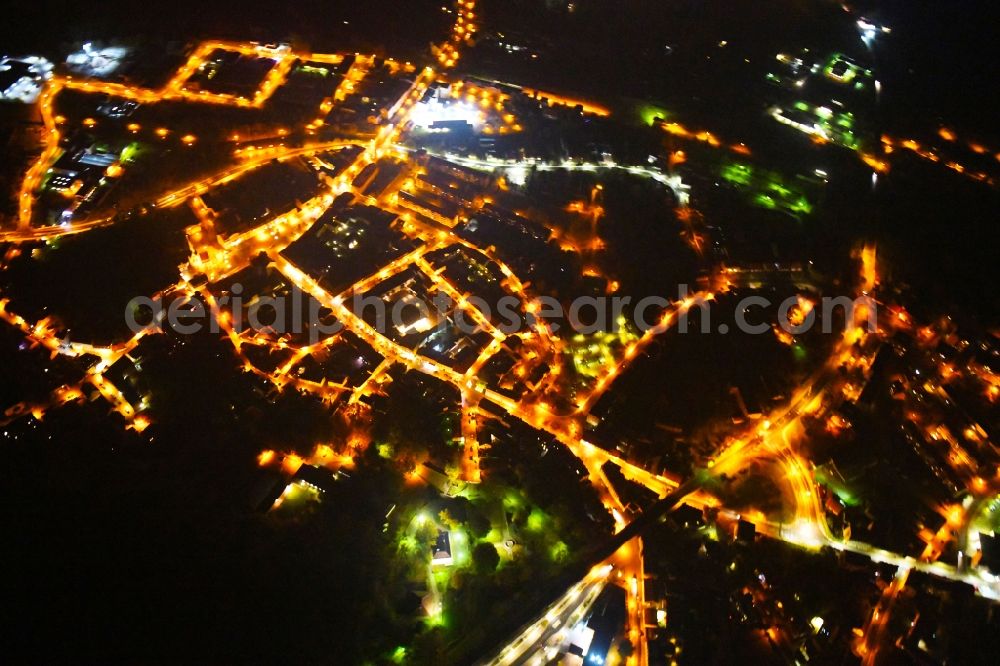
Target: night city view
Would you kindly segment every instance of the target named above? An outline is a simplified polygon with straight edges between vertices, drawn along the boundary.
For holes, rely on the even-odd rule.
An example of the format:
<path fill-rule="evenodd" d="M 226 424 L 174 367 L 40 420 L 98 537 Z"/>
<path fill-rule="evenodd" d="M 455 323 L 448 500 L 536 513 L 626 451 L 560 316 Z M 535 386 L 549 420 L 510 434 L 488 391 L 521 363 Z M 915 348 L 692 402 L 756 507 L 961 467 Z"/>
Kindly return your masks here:
<path fill-rule="evenodd" d="M 1000 165 L 999 6 L 988 0 L 370 0 L 64 3 L 40 0 L 6 5 L 0 35 L 0 518 L 4 539 L 0 662 L 63 663 L 614 666 L 756 664 L 996 664 L 1000 653 Z"/>

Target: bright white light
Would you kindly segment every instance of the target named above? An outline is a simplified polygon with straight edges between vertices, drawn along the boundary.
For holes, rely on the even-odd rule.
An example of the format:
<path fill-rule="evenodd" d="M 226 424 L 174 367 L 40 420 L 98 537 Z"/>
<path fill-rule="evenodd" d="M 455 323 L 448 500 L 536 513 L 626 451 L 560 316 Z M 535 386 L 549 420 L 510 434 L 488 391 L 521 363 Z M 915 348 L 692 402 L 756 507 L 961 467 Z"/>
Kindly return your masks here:
<path fill-rule="evenodd" d="M 52 75 L 53 64 L 44 58 L 36 56 L 30 56 L 19 58 L 13 58 L 3 57 L 0 61 L 0 72 L 7 71 L 13 68 L 23 69 L 27 66 L 23 75 L 4 90 L 0 90 L 0 99 L 5 99 L 13 101 L 20 101 L 27 104 L 33 104 L 37 99 L 43 85 Z"/>
<path fill-rule="evenodd" d="M 67 56 L 66 62 L 70 69 L 88 76 L 102 77 L 107 76 L 119 68 L 123 59 L 127 56 L 130 50 L 124 47 L 107 47 L 94 49 L 92 43 L 85 43 L 80 50 Z"/>
<path fill-rule="evenodd" d="M 506 170 L 506 180 L 513 185 L 522 186 L 527 182 L 528 170 L 524 165 L 516 165 Z"/>
<path fill-rule="evenodd" d="M 857 25 L 861 32 L 861 37 L 866 46 L 870 47 L 876 36 L 878 27 L 864 19 L 857 20 Z"/>
<path fill-rule="evenodd" d="M 787 538 L 791 541 L 807 547 L 814 547 L 822 544 L 822 539 L 818 529 L 813 523 L 805 520 L 800 520 L 790 525 L 791 529 L 787 534 Z"/>
<path fill-rule="evenodd" d="M 434 122 L 463 120 L 476 127 L 480 126 L 484 120 L 482 112 L 474 105 L 463 101 L 443 102 L 433 98 L 425 102 L 418 103 L 413 109 L 411 119 L 416 127 L 429 128 Z"/>

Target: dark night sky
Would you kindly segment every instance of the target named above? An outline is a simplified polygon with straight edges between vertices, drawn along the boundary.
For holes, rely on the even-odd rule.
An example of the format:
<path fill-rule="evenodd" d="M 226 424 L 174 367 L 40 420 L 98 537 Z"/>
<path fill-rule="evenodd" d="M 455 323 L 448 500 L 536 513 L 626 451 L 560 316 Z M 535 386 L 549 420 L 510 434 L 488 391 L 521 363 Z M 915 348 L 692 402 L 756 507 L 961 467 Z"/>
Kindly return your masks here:
<path fill-rule="evenodd" d="M 950 121 L 969 126 L 972 131 L 982 134 L 984 139 L 996 139 L 1000 133 L 995 126 L 1000 110 L 1000 99 L 995 92 L 1000 73 L 997 45 L 1000 41 L 1000 3 L 990 0 L 953 0 L 933 2 L 908 0 L 870 0 L 857 4 L 878 6 L 872 16 L 881 16 L 886 23 L 894 28 L 893 44 L 898 50 L 888 62 L 895 87 L 915 106 L 932 106 Z"/>
<path fill-rule="evenodd" d="M 345 39 L 355 39 L 360 43 L 380 43 L 388 46 L 395 42 L 419 47 L 441 35 L 447 24 L 439 0 L 408 0 L 404 2 L 373 0 L 350 2 L 343 0 L 277 0 L 270 2 L 258 0 L 215 0 L 208 2 L 184 0 L 138 2 L 134 0 L 104 0 L 95 3 L 40 0 L 36 2 L 8 3 L 0 30 L 0 42 L 5 50 L 15 51 L 57 47 L 61 41 L 101 38 L 143 36 L 185 40 L 193 37 L 254 38 L 270 40 L 284 39 L 294 34 L 304 37 L 317 47 L 339 50 Z"/>
<path fill-rule="evenodd" d="M 113 36 L 182 39 L 207 36 L 275 40 L 298 35 L 320 50 L 382 46 L 400 56 L 421 48 L 440 35 L 445 23 L 440 0 L 367 0 L 363 2 L 343 0 L 220 0 L 197 2 L 190 0 L 104 0 L 94 3 L 59 0 L 37 0 L 7 4 L 0 26 L 0 50 L 13 53 L 58 49 L 62 42 Z M 998 78 L 996 48 L 1000 35 L 1000 3 L 990 0 L 953 0 L 932 2 L 908 0 L 860 0 L 854 3 L 896 28 L 893 54 L 883 65 L 890 69 L 902 94 L 918 103 L 924 97 L 948 116 L 971 123 L 981 132 L 991 132 L 1000 104 L 990 92 Z M 673 0 L 664 4 L 668 11 L 690 0 Z M 489 25 L 490 0 L 485 0 L 483 9 Z M 738 15 L 742 3 L 738 0 L 730 7 Z M 600 4 L 607 0 L 579 0 L 579 6 L 589 2 Z"/>

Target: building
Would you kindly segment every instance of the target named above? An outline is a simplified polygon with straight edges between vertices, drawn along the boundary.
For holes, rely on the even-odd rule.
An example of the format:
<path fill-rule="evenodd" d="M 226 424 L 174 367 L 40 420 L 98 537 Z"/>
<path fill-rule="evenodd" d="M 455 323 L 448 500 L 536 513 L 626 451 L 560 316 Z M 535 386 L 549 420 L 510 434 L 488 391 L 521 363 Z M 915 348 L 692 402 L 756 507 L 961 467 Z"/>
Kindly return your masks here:
<path fill-rule="evenodd" d="M 589 652 L 594 636 L 594 630 L 581 622 L 571 630 L 567 642 L 569 647 L 561 662 L 562 664 L 579 666 L 584 664 L 583 657 Z"/>
<path fill-rule="evenodd" d="M 463 489 L 465 484 L 459 481 L 452 480 L 441 468 L 431 463 L 423 462 L 418 469 L 419 476 L 445 496 L 454 496 Z"/>
<path fill-rule="evenodd" d="M 63 213 L 61 218 L 63 222 L 69 221 L 75 214 L 84 214 L 93 206 L 97 205 L 116 182 L 122 170 L 121 164 L 133 150 L 127 147 L 119 152 L 113 152 L 96 144 L 78 141 L 67 149 L 51 168 L 46 186 L 50 190 L 60 192 L 72 201 Z"/>
<path fill-rule="evenodd" d="M 249 503 L 252 508 L 262 513 L 266 513 L 272 508 L 287 486 L 285 478 L 278 472 L 274 470 L 264 470 L 250 489 L 249 498 Z"/>
<path fill-rule="evenodd" d="M 113 73 L 119 68 L 131 50 L 127 48 L 118 46 L 96 47 L 89 42 L 83 44 L 80 50 L 69 55 L 66 60 L 67 67 L 73 72 L 92 77 L 106 77 Z"/>
<path fill-rule="evenodd" d="M 453 563 L 450 534 L 447 530 L 443 530 L 439 529 L 435 543 L 432 548 L 432 553 L 431 566 L 451 566 Z"/>
<path fill-rule="evenodd" d="M 981 564 L 995 573 L 1000 571 L 1000 538 L 991 534 L 987 534 L 980 532 L 979 537 L 982 551 Z"/>
<path fill-rule="evenodd" d="M 586 654 L 585 663 L 600 666 L 604 664 L 614 638 L 621 632 L 626 620 L 626 593 L 624 589 L 615 585 L 608 585 L 596 600 L 591 616 L 587 623 L 587 627 L 593 630 L 593 638 Z"/>
<path fill-rule="evenodd" d="M 30 67 L 27 63 L 11 60 L 7 60 L 0 67 L 0 92 L 5 98 L 15 96 L 16 87 L 24 77 L 30 77 Z"/>
<path fill-rule="evenodd" d="M 674 511 L 672 516 L 677 524 L 685 528 L 696 528 L 704 525 L 704 518 L 702 510 L 687 503 L 683 504 Z"/>
<path fill-rule="evenodd" d="M 326 469 L 307 464 L 303 464 L 299 468 L 292 480 L 320 492 L 325 492 L 331 489 L 333 484 L 340 478 L 340 474 Z"/>
<path fill-rule="evenodd" d="M 8 57 L 0 58 L 0 99 L 33 104 L 37 99 L 43 85 L 52 75 L 53 65 L 46 59 L 34 56 L 13 59 Z"/>
<path fill-rule="evenodd" d="M 753 523 L 741 518 L 736 527 L 735 536 L 736 540 L 742 543 L 751 543 L 755 540 L 756 534 L 756 525 Z"/>
<path fill-rule="evenodd" d="M 450 133 L 458 135 L 467 136 L 473 134 L 473 125 L 464 119 L 456 119 L 452 120 L 436 120 L 431 123 L 430 127 L 431 131 L 436 131 Z"/>

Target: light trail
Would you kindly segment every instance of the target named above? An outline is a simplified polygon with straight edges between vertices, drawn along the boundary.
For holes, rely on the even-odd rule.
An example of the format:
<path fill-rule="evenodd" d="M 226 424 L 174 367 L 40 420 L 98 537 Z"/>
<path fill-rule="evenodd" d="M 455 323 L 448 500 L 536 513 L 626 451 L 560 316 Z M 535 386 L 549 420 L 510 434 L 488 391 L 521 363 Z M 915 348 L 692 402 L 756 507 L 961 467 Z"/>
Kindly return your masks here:
<path fill-rule="evenodd" d="M 518 159 L 507 159 L 495 158 L 477 159 L 440 151 L 426 150 L 427 154 L 447 160 L 463 166 L 479 170 L 492 172 L 498 169 L 534 168 L 540 171 L 566 170 L 571 171 L 597 172 L 605 170 L 620 170 L 634 175 L 646 177 L 656 181 L 671 189 L 681 206 L 688 206 L 690 199 L 690 186 L 684 183 L 679 175 L 666 173 L 656 168 L 634 165 L 621 165 L 611 161 L 595 163 L 566 160 L 557 163 L 547 162 L 536 158 Z M 403 147 L 404 150 L 413 151 L 408 147 Z"/>
<path fill-rule="evenodd" d="M 926 161 L 943 166 L 966 178 L 992 186 L 996 185 L 995 178 L 984 171 L 974 170 L 956 161 L 943 158 L 939 151 L 933 148 L 925 146 L 913 139 L 902 139 L 885 135 L 881 137 L 883 152 L 888 155 L 897 150 L 906 150 Z M 987 148 L 974 142 L 967 142 L 968 147 L 974 152 L 981 155 L 989 152 Z M 948 130 L 942 129 L 940 136 L 950 142 L 954 142 L 958 139 Z M 995 156 L 1000 162 L 1000 152 Z"/>
<path fill-rule="evenodd" d="M 161 196 L 155 203 L 156 207 L 165 208 L 176 207 L 192 197 L 201 195 L 219 186 L 235 181 L 247 173 L 272 163 L 274 160 L 283 161 L 300 156 L 309 156 L 328 151 L 351 146 L 362 146 L 366 144 L 351 140 L 337 140 L 293 148 L 271 149 L 247 158 L 241 164 L 194 182 Z"/>
<path fill-rule="evenodd" d="M 611 115 L 611 111 L 605 107 L 588 101 L 563 96 L 550 92 L 529 88 L 520 88 L 520 90 L 528 96 L 538 100 L 546 99 L 549 106 L 555 106 L 559 105 L 571 108 L 580 107 L 585 114 L 595 115 L 601 117 L 607 117 Z"/>
<path fill-rule="evenodd" d="M 572 627 L 584 619 L 592 606 L 607 583 L 613 568 L 610 564 L 593 567 L 588 574 L 548 607 L 534 622 L 525 627 L 503 648 L 494 657 L 475 662 L 481 666 L 508 666 L 513 664 L 530 663 L 531 657 L 542 656 L 546 662 L 554 657 L 553 648 L 557 648 Z"/>

